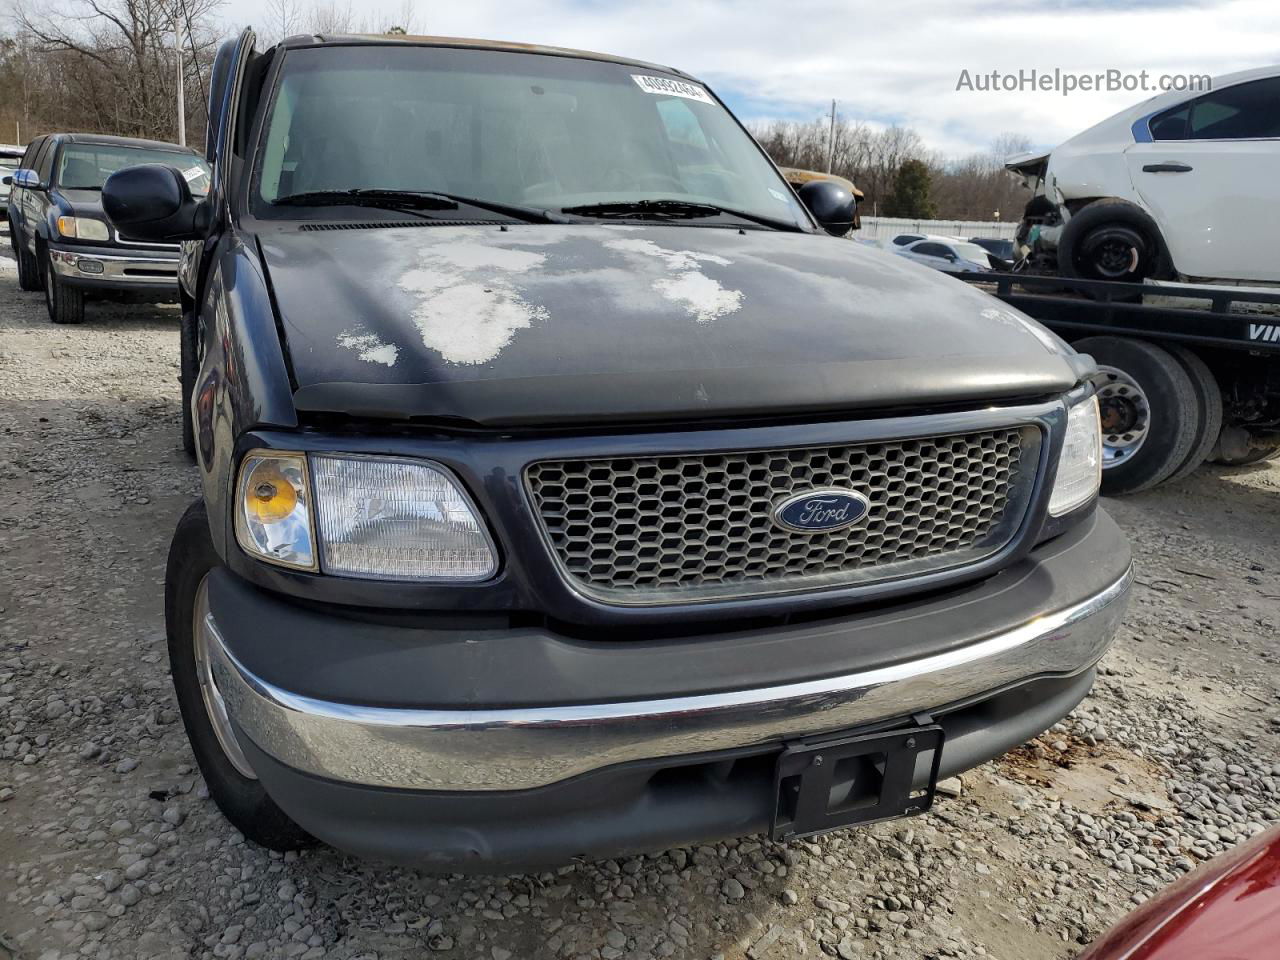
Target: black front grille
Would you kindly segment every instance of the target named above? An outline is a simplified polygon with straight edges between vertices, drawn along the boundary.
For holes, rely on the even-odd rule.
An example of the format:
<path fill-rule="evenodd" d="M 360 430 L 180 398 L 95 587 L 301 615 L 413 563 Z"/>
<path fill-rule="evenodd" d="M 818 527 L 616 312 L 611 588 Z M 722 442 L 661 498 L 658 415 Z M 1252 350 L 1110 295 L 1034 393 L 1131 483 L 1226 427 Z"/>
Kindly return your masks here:
<path fill-rule="evenodd" d="M 1040 432 L 1029 427 L 842 446 L 538 462 L 527 468 L 526 483 L 546 535 L 562 571 L 580 589 L 603 600 L 624 603 L 658 603 L 756 595 L 879 581 L 962 565 L 990 555 L 1008 543 L 1026 511 L 1035 472 Z M 846 489 L 864 495 L 871 504 L 865 518 L 850 528 L 824 533 L 796 532 L 775 524 L 772 514 L 778 503 L 797 493 L 820 488 Z"/>

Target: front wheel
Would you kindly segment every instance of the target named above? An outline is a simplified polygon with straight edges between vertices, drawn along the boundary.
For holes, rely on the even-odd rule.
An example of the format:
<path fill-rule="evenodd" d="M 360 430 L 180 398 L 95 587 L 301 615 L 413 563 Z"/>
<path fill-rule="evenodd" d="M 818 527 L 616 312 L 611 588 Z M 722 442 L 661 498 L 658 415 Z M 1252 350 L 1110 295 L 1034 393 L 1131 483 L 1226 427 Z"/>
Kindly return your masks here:
<path fill-rule="evenodd" d="M 25 244 L 19 238 L 16 226 L 10 221 L 11 242 L 17 263 L 19 287 L 25 291 L 36 291 L 41 289 L 41 283 L 37 258 L 27 250 Z"/>
<path fill-rule="evenodd" d="M 196 455 L 191 396 L 199 366 L 196 317 L 183 314 L 180 324 L 180 366 L 179 379 L 181 398 L 181 440 L 183 449 L 188 456 L 194 460 Z"/>
<path fill-rule="evenodd" d="M 79 324 L 84 321 L 85 311 L 83 290 L 68 284 L 59 277 L 54 270 L 51 258 L 47 253 L 43 267 L 46 305 L 51 321 L 57 324 Z"/>
<path fill-rule="evenodd" d="M 170 549 L 166 573 L 165 608 L 170 671 L 187 735 L 211 797 L 227 819 L 249 840 L 275 851 L 298 850 L 316 842 L 275 804 L 258 779 L 242 747 L 211 668 L 211 644 L 217 643 L 209 614 L 209 575 L 221 565 L 210 539 L 207 514 L 202 501 L 190 506 L 180 521 Z"/>
<path fill-rule="evenodd" d="M 1160 279 L 1171 273 L 1160 237 L 1159 228 L 1149 214 L 1134 204 L 1119 199 L 1100 199 L 1082 208 L 1069 220 L 1060 237 L 1057 256 L 1059 273 L 1065 277 L 1127 283 L 1143 283 L 1147 278 Z M 1130 295 L 1114 298 L 1121 300 L 1135 299 Z"/>

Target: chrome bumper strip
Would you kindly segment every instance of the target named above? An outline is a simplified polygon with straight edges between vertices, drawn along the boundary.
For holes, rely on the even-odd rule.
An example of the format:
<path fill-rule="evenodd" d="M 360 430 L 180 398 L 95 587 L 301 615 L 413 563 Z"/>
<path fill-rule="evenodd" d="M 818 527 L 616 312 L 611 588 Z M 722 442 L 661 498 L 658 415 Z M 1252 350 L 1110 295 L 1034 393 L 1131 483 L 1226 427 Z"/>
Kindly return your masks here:
<path fill-rule="evenodd" d="M 66 250 L 52 250 L 50 259 L 55 272 L 61 276 L 106 283 L 121 282 L 176 286 L 179 266 L 179 257 L 116 256 Z M 101 266 L 87 270 L 80 265 L 84 262 Z M 127 273 L 131 271 L 147 271 L 143 273 Z"/>
<path fill-rule="evenodd" d="M 215 679 L 238 728 L 266 753 L 293 768 L 329 779 L 372 786 L 441 791 L 517 790 L 536 787 L 623 762 L 737 748 L 861 726 L 960 703 L 1037 677 L 1074 676 L 1095 664 L 1108 648 L 1125 610 L 1132 579 L 1131 570 L 1103 591 L 1066 609 L 1048 613 L 1013 630 L 938 655 L 863 672 L 777 686 L 655 700 L 587 705 L 462 710 L 396 709 L 326 702 L 288 692 L 253 675 L 228 651 L 211 613 L 203 622 Z"/>

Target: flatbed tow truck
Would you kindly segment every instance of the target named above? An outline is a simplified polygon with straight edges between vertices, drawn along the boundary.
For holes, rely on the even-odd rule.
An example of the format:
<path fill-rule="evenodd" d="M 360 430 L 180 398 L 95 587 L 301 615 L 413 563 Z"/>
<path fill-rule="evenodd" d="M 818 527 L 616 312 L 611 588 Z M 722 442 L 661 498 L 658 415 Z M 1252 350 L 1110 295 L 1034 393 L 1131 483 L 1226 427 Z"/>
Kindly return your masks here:
<path fill-rule="evenodd" d="M 1280 456 L 1280 288 L 1157 282 L 1134 284 L 1012 272 L 961 275 L 965 279 L 1035 319 L 1095 359 L 1100 367 L 1099 399 L 1103 428 L 1103 492 L 1109 495 L 1131 493 L 1188 475 L 1206 461 L 1234 465 L 1258 462 Z"/>

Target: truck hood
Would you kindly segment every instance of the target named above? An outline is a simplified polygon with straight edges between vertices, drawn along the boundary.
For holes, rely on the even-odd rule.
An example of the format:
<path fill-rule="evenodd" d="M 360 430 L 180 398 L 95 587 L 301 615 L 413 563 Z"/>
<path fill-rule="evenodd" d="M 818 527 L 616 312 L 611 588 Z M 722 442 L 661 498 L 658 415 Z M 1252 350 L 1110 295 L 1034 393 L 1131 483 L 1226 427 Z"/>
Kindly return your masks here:
<path fill-rule="evenodd" d="M 1079 380 L 1083 362 L 1057 338 L 1001 302 L 957 280 L 863 245 L 810 234 L 684 226 L 559 225 L 459 226 L 422 221 L 408 225 L 292 223 L 259 236 L 295 380 L 297 409 L 385 418 L 455 419 L 490 426 L 788 415 L 1027 397 L 1066 390 Z"/>
<path fill-rule="evenodd" d="M 59 193 L 65 201 L 70 204 L 74 215 L 94 217 L 98 219 L 105 219 L 100 191 L 79 189 L 59 189 Z"/>

